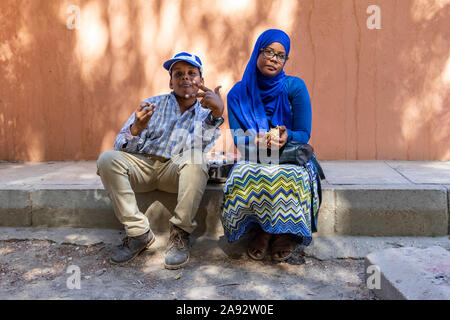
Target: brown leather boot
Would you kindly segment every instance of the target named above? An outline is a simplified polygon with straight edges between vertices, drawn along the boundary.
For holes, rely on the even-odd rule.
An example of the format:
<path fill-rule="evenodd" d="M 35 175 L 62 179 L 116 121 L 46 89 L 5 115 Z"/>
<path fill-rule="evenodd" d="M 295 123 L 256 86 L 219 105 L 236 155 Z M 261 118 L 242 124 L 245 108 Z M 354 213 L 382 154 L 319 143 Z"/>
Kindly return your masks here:
<path fill-rule="evenodd" d="M 141 252 L 152 245 L 155 240 L 155 236 L 151 230 L 140 236 L 134 237 L 130 237 L 128 236 L 123 239 L 123 243 L 114 251 L 110 259 L 111 262 L 116 264 L 125 263 L 130 261 L 134 259 Z"/>
<path fill-rule="evenodd" d="M 167 246 L 165 257 L 165 268 L 173 270 L 178 269 L 187 264 L 190 256 L 189 249 L 190 242 L 189 239 L 190 234 L 187 232 L 176 226 L 172 225 L 170 231 L 170 235 L 169 240 Z"/>

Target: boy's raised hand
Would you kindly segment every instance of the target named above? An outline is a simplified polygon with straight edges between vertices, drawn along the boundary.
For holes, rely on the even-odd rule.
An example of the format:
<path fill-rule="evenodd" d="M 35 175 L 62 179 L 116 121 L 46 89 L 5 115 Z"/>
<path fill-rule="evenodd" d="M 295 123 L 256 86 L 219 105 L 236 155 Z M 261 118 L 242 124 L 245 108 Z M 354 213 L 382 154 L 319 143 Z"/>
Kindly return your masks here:
<path fill-rule="evenodd" d="M 152 116 L 154 112 L 156 105 L 152 104 L 151 105 L 147 102 L 142 104 L 136 109 L 134 122 L 130 128 L 131 133 L 133 136 L 137 136 L 147 127 L 148 123 Z M 145 110 L 143 108 L 147 107 Z"/>
<path fill-rule="evenodd" d="M 217 118 L 222 116 L 224 109 L 224 105 L 221 98 L 220 91 L 221 86 L 217 86 L 213 91 L 202 84 L 194 81 L 192 83 L 204 92 L 199 92 L 195 94 L 190 95 L 186 95 L 186 98 L 193 97 L 199 97 L 204 98 L 200 102 L 203 108 L 207 108 L 211 110 L 214 117 Z"/>

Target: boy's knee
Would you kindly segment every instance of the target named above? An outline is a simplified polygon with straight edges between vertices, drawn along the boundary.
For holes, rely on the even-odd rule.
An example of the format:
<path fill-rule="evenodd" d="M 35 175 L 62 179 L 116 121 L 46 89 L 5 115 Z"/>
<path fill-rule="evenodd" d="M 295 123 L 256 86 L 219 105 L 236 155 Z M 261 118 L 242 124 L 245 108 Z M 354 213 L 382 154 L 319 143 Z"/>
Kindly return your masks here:
<path fill-rule="evenodd" d="M 119 155 L 119 152 L 114 150 L 110 150 L 102 153 L 99 157 L 97 161 L 97 173 L 99 176 L 101 172 L 110 168 L 113 161 L 117 159 Z"/>
<path fill-rule="evenodd" d="M 206 181 L 209 177 L 208 170 L 206 164 L 202 163 L 204 164 L 186 164 L 181 168 L 180 173 L 181 174 L 185 175 L 193 179 L 193 180 L 200 179 L 206 179 Z"/>

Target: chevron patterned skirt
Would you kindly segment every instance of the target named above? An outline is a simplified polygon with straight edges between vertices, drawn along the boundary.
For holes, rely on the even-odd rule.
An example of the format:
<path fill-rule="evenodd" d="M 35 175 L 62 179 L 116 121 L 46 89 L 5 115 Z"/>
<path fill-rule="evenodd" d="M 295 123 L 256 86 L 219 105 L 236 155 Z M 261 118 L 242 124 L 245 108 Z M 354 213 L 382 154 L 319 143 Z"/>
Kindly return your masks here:
<path fill-rule="evenodd" d="M 310 244 L 312 239 L 312 232 L 316 232 L 318 207 L 318 195 L 317 172 L 312 162 L 308 162 L 306 168 L 293 165 L 236 164 L 226 182 L 224 188 L 224 199 L 221 220 L 224 228 L 224 232 L 230 243 L 236 241 L 246 232 L 259 225 L 265 231 L 273 234 L 288 233 L 296 235 L 298 242 L 306 246 Z"/>

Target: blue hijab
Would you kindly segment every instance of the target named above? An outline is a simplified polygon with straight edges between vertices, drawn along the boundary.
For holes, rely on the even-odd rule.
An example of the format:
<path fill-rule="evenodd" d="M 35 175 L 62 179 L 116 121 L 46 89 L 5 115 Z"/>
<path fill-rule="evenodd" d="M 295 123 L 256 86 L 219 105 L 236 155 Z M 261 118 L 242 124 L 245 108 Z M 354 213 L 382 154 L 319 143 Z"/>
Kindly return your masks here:
<path fill-rule="evenodd" d="M 271 29 L 262 33 L 259 37 L 255 45 L 250 59 L 245 70 L 242 80 L 235 85 L 228 95 L 233 95 L 233 99 L 229 99 L 228 107 L 232 110 L 236 117 L 243 126 L 245 130 L 253 129 L 257 131 L 269 131 L 269 119 L 273 126 L 281 125 L 285 125 L 288 129 L 292 129 L 292 114 L 290 108 L 285 82 L 285 74 L 283 70 L 280 73 L 273 77 L 264 76 L 257 67 L 257 60 L 261 49 L 275 42 L 280 42 L 284 47 L 288 57 L 290 49 L 290 41 L 289 37 L 285 32 L 275 29 Z"/>

